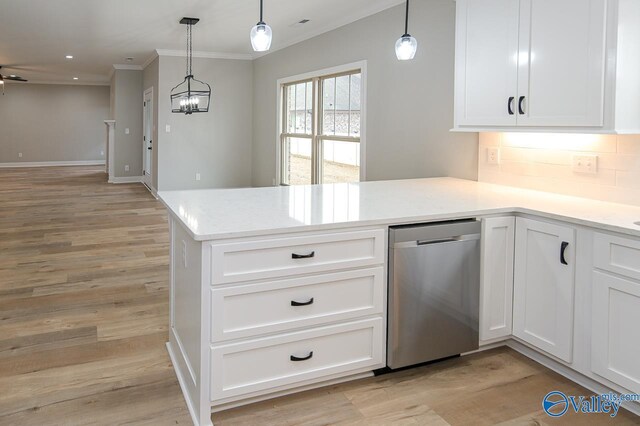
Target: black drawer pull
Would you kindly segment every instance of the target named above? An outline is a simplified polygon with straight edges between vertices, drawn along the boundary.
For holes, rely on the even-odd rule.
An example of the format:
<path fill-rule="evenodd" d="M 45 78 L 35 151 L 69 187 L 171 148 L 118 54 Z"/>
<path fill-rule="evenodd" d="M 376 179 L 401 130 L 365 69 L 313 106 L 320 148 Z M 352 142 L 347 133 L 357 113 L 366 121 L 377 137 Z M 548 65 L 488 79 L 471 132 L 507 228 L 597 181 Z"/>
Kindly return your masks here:
<path fill-rule="evenodd" d="M 561 263 L 565 265 L 568 265 L 568 262 L 566 261 L 565 254 L 567 248 L 569 244 L 568 242 L 562 242 L 561 244 L 560 259 Z"/>
<path fill-rule="evenodd" d="M 297 357 L 293 355 L 290 356 L 290 360 L 295 362 L 304 361 L 311 359 L 313 355 L 313 351 L 310 351 L 308 355 L 305 357 Z"/>
<path fill-rule="evenodd" d="M 513 105 L 515 98 L 516 97 L 509 97 L 508 102 L 508 114 L 510 115 L 514 115 Z"/>
<path fill-rule="evenodd" d="M 308 300 L 309 301 L 304 302 L 300 302 L 292 300 L 291 302 L 291 306 L 305 306 L 310 305 L 314 303 L 314 299 L 313 297 Z"/>
<path fill-rule="evenodd" d="M 315 255 L 315 251 L 312 251 L 311 253 L 304 255 L 302 255 L 294 253 L 291 254 L 292 259 L 298 259 L 313 258 Z"/>
<path fill-rule="evenodd" d="M 523 104 L 525 100 L 525 96 L 521 96 L 519 99 L 518 106 L 519 113 L 520 115 L 524 115 L 525 113 Z"/>

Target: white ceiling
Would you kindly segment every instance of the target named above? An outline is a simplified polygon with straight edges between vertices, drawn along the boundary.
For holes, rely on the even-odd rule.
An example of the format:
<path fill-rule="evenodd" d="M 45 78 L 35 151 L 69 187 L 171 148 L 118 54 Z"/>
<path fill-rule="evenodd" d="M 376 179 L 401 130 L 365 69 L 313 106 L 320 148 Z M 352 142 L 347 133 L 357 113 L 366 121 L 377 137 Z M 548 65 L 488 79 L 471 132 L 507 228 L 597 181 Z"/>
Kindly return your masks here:
<path fill-rule="evenodd" d="M 0 63 L 3 74 L 16 74 L 35 82 L 73 82 L 72 77 L 79 77 L 78 84 L 107 83 L 113 64 L 143 65 L 154 53 L 155 49 L 184 50 L 186 41 L 186 27 L 177 23 L 183 16 L 196 17 L 202 19 L 194 28 L 194 51 L 242 54 L 249 56 L 252 52 L 248 33 L 259 17 L 259 0 L 0 0 Z M 338 27 L 401 3 L 404 0 L 264 0 L 264 19 L 273 29 L 273 51 Z M 300 19 L 310 19 L 308 24 L 294 26 Z M 67 54 L 74 55 L 74 60 L 64 59 Z M 133 62 L 126 62 L 125 57 L 134 57 Z"/>

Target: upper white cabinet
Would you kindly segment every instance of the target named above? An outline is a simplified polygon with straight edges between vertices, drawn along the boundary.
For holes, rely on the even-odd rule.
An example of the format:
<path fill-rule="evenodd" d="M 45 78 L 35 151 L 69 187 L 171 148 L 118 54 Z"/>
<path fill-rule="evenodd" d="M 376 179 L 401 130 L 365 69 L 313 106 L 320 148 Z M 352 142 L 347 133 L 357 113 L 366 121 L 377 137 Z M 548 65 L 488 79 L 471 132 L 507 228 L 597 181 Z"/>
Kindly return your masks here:
<path fill-rule="evenodd" d="M 640 3 L 636 0 L 457 0 L 455 104 L 455 131 L 565 131 L 599 133 L 640 133 L 640 62 L 638 53 L 640 46 Z"/>
<path fill-rule="evenodd" d="M 558 225 L 519 217 L 516 221 L 516 233 L 514 279 L 513 324 L 513 335 L 567 362 L 572 362 L 573 346 L 575 264 L 575 230 L 571 227 Z"/>
<path fill-rule="evenodd" d="M 468 1 L 457 2 L 456 71 L 456 112 L 457 126 L 516 126 L 515 106 L 518 66 L 517 60 L 518 50 L 518 42 L 519 2 L 511 0 L 498 0 Z"/>

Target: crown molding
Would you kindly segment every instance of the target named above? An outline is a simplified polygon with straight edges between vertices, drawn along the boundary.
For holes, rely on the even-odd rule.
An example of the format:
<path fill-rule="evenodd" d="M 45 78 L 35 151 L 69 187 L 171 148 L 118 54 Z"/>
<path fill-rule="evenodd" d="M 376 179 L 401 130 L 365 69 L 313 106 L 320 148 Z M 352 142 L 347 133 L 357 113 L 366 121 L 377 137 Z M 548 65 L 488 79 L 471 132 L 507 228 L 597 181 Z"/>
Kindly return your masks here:
<path fill-rule="evenodd" d="M 141 66 L 143 70 L 147 68 L 159 55 L 158 56 L 157 50 L 154 50 L 152 54 Z"/>
<path fill-rule="evenodd" d="M 197 58 L 216 59 L 248 60 L 254 60 L 254 54 L 236 53 L 214 52 L 193 51 L 193 57 Z M 186 52 L 183 50 L 156 49 L 157 56 L 180 57 L 186 57 Z"/>
<path fill-rule="evenodd" d="M 109 86 L 111 82 L 82 82 L 78 81 L 76 82 L 59 81 L 39 80 L 30 80 L 26 82 L 5 81 L 5 83 L 12 84 L 18 84 L 22 85 L 26 84 L 47 85 L 57 85 L 80 86 Z"/>

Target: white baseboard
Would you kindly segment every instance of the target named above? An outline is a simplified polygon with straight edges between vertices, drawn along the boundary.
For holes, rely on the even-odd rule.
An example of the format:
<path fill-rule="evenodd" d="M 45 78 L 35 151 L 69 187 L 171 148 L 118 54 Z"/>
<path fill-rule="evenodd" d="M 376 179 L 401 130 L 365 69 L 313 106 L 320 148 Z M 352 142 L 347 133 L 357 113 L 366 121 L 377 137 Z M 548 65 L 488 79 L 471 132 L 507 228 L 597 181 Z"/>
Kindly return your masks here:
<path fill-rule="evenodd" d="M 18 168 L 41 167 L 80 166 L 92 166 L 105 165 L 105 160 L 83 160 L 81 161 L 58 161 L 36 162 L 18 162 L 0 163 L 0 168 Z"/>
<path fill-rule="evenodd" d="M 108 180 L 108 183 L 118 184 L 133 183 L 139 183 L 143 182 L 143 177 L 141 176 L 133 176 L 129 177 L 113 177 Z"/>

